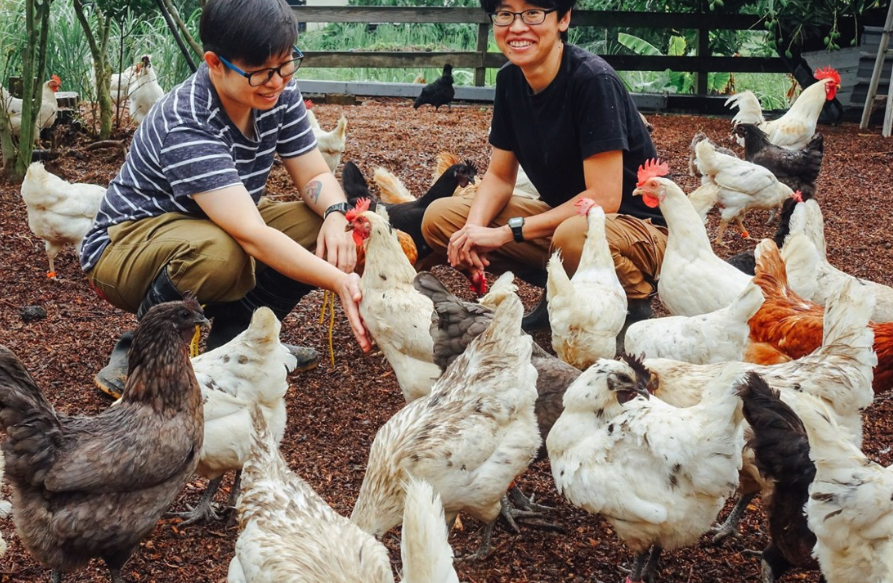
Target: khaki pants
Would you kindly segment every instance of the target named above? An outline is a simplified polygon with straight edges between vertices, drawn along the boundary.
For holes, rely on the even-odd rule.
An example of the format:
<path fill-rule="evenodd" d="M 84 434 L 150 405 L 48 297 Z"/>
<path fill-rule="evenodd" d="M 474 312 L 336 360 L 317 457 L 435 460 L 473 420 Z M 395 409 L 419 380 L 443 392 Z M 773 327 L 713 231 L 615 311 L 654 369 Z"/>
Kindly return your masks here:
<path fill-rule="evenodd" d="M 136 312 L 147 290 L 159 272 L 166 266 L 172 282 L 181 291 L 193 291 L 201 304 L 237 301 L 255 286 L 255 270 L 267 268 L 250 257 L 234 239 L 210 220 L 179 213 L 168 213 L 157 217 L 119 224 L 109 229 L 111 241 L 95 266 L 87 275 L 88 279 L 104 298 L 116 307 L 132 313 Z M 282 232 L 307 249 L 314 250 L 322 219 L 301 201 L 277 202 L 262 198 L 257 208 L 266 224 Z"/>
<path fill-rule="evenodd" d="M 656 291 L 656 281 L 659 275 L 667 240 L 667 228 L 651 224 L 651 220 L 641 220 L 627 215 L 609 214 L 606 218 L 606 236 L 612 255 L 619 280 L 630 299 L 645 299 Z M 588 229 L 586 217 L 576 216 L 564 221 L 555 231 L 552 237 L 517 243 L 512 242 L 489 254 L 490 270 L 496 273 L 512 270 L 517 274 L 544 270 L 548 259 L 555 250 L 561 249 L 564 267 L 570 275 L 577 269 Z M 425 214 L 422 226 L 423 235 L 434 251 L 428 264 L 445 263 L 447 246 L 451 235 L 465 225 L 473 197 L 452 197 L 434 201 Z M 505 225 L 512 216 L 527 217 L 545 212 L 552 207 L 543 202 L 514 196 L 490 225 L 495 227 Z"/>

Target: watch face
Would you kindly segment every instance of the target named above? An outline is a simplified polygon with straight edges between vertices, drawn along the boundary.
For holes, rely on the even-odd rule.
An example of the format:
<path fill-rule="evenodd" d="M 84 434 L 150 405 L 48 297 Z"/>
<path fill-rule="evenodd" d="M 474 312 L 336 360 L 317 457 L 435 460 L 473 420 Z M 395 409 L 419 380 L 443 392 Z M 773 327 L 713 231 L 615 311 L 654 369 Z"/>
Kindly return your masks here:
<path fill-rule="evenodd" d="M 512 228 L 517 228 L 522 226 L 523 224 L 523 219 L 519 217 L 514 217 L 510 219 L 509 218 L 508 225 Z"/>

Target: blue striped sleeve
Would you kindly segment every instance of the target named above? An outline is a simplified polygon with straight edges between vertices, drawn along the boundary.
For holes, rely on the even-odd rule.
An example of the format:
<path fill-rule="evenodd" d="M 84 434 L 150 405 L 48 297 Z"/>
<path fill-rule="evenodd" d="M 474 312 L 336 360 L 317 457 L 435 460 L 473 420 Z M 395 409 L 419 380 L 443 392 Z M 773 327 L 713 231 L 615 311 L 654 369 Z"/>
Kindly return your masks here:
<path fill-rule="evenodd" d="M 178 125 L 165 136 L 160 152 L 159 160 L 162 170 L 168 181 L 175 198 L 186 197 L 242 183 L 234 161 L 234 157 L 228 144 L 222 139 L 207 129 L 190 125 Z"/>
<path fill-rule="evenodd" d="M 277 142 L 277 152 L 281 158 L 297 157 L 310 151 L 316 147 L 316 140 L 311 128 L 303 98 L 296 84 L 292 82 L 283 93 L 280 99 L 280 103 L 286 104 L 285 110 L 282 117 L 281 126 Z"/>

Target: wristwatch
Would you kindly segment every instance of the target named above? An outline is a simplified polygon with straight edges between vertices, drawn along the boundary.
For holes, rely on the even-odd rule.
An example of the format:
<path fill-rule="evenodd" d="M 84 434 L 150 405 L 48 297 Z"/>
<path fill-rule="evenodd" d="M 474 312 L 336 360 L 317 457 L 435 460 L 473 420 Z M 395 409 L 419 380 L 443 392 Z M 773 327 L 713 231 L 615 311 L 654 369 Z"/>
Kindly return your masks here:
<path fill-rule="evenodd" d="M 346 216 L 348 211 L 352 208 L 350 204 L 346 202 L 341 202 L 330 205 L 324 212 L 323 217 L 324 221 L 331 213 L 335 212 L 339 212 Z"/>
<path fill-rule="evenodd" d="M 513 233 L 514 241 L 519 243 L 525 241 L 523 234 L 524 217 L 513 217 L 508 220 L 508 225 Z"/>

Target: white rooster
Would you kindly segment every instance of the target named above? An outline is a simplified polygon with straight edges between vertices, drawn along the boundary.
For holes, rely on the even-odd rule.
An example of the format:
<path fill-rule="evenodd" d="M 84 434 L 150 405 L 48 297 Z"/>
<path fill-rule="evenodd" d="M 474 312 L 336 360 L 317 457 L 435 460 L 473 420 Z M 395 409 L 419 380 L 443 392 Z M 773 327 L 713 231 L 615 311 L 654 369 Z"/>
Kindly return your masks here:
<path fill-rule="evenodd" d="M 448 524 L 452 523 L 461 510 L 486 524 L 480 548 L 474 556 L 482 559 L 489 553 L 493 526 L 500 513 L 502 499 L 515 477 L 524 472 L 538 451 L 541 440 L 533 405 L 538 395 L 536 387 L 537 372 L 531 363 L 532 339 L 520 330 L 523 307 L 517 295 L 511 295 L 501 302 L 489 327 L 452 363 L 427 396 L 408 404 L 379 429 L 370 451 L 366 473 L 350 520 L 369 533 L 379 537 L 400 522 L 404 504 L 403 483 L 411 476 L 424 479 L 441 495 Z"/>
<path fill-rule="evenodd" d="M 784 243 L 781 253 L 787 268 L 788 280 L 791 287 L 799 296 L 825 306 L 829 296 L 847 280 L 855 278 L 832 265 L 827 261 L 823 218 L 821 210 L 815 199 L 810 199 L 796 206 L 790 218 L 790 233 Z M 877 323 L 893 321 L 893 287 L 861 279 L 859 280 L 866 285 L 866 291 L 875 297 L 875 307 L 870 319 Z"/>
<path fill-rule="evenodd" d="M 136 123 L 141 123 L 148 114 L 154 104 L 164 96 L 164 91 L 158 82 L 155 70 L 148 55 L 143 55 L 142 64 L 138 69 L 129 86 L 129 109 L 131 117 Z"/>
<path fill-rule="evenodd" d="M 805 509 L 810 530 L 815 534 L 817 542 L 812 554 L 818 559 L 823 574 L 828 583 L 888 583 L 893 580 L 893 467 L 884 467 L 874 462 L 862 453 L 846 430 L 839 427 L 832 418 L 815 409 L 797 411 L 807 431 L 810 448 L 809 455 L 816 465 L 816 475 L 809 489 L 809 497 Z"/>
<path fill-rule="evenodd" d="M 625 355 L 623 361 L 600 360 L 586 371 L 566 390 L 563 411 L 546 440 L 556 487 L 574 505 L 603 516 L 637 556 L 627 583 L 652 582 L 660 552 L 693 544 L 708 529 L 737 484 L 744 443 L 742 405 L 734 388 L 746 380 L 739 364 L 729 364 L 708 386 L 699 405 L 680 409 L 648 395 L 649 373 L 639 360 Z"/>
<path fill-rule="evenodd" d="M 659 206 L 668 226 L 669 234 L 658 286 L 658 293 L 663 304 L 672 315 L 692 316 L 709 313 L 730 305 L 746 287 L 751 278 L 714 254 L 703 222 L 685 194 L 675 183 L 665 177 L 669 172 L 668 164 L 657 161 L 650 161 L 639 168 L 637 187 L 632 194 L 642 196 L 646 205 L 653 207 Z"/>
<path fill-rule="evenodd" d="M 58 112 L 58 105 L 55 94 L 61 87 L 61 80 L 57 75 L 52 75 L 50 80 L 43 84 L 41 104 L 35 123 L 35 131 L 34 138 L 36 143 L 39 139 L 39 133 L 41 129 L 47 129 L 53 126 Z M 4 88 L 0 87 L 0 108 L 4 108 L 10 119 L 11 129 L 14 136 L 20 135 L 23 110 L 23 101 L 11 95 Z"/>
<path fill-rule="evenodd" d="M 228 583 L 394 583 L 387 547 L 336 512 L 302 479 L 289 468 L 278 449 L 278 442 L 267 428 L 262 414 L 256 408 L 252 414 L 254 428 L 250 454 L 244 468 L 243 491 L 238 502 L 240 533 L 228 573 Z M 406 501 L 401 545 L 405 583 L 459 583 L 452 563 L 452 552 L 447 539 L 448 534 L 440 500 L 425 481 L 411 479 L 406 485 Z"/>
<path fill-rule="evenodd" d="M 815 134 L 817 121 L 825 103 L 834 99 L 840 86 L 840 77 L 837 71 L 830 67 L 814 71 L 817 82 L 804 89 L 792 106 L 781 118 L 771 121 L 765 121 L 759 101 L 753 93 L 748 91 L 733 95 L 726 100 L 725 106 L 738 108 L 738 112 L 733 119 L 733 124 L 745 123 L 757 125 L 767 136 L 771 144 L 791 150 L 803 150 Z"/>
<path fill-rule="evenodd" d="M 706 314 L 695 316 L 673 316 L 646 320 L 634 323 L 627 331 L 625 339 L 625 350 L 631 354 L 643 354 L 651 358 L 667 358 L 700 364 L 743 360 L 750 333 L 748 322 L 764 303 L 761 289 L 751 281 L 744 289 L 735 301 L 727 307 Z"/>
<path fill-rule="evenodd" d="M 579 214 L 587 217 L 588 229 L 577 270 L 570 279 L 565 271 L 559 252 L 554 253 L 547 266 L 548 279 L 546 288 L 549 316 L 552 332 L 552 346 L 558 356 L 565 362 L 583 370 L 600 358 L 612 358 L 616 350 L 616 339 L 625 321 L 627 310 L 627 297 L 616 273 L 610 249 L 606 239 L 604 211 L 593 199 L 582 197 L 576 203 Z"/>
<path fill-rule="evenodd" d="M 56 276 L 54 260 L 65 244 L 73 244 L 79 254 L 83 238 L 91 227 L 106 192 L 106 187 L 90 184 L 70 183 L 48 172 L 40 162 L 34 162 L 29 167 L 21 187 L 21 193 L 27 209 L 29 227 L 36 236 L 44 240 L 46 252 L 49 262 L 48 277 L 52 278 Z"/>

